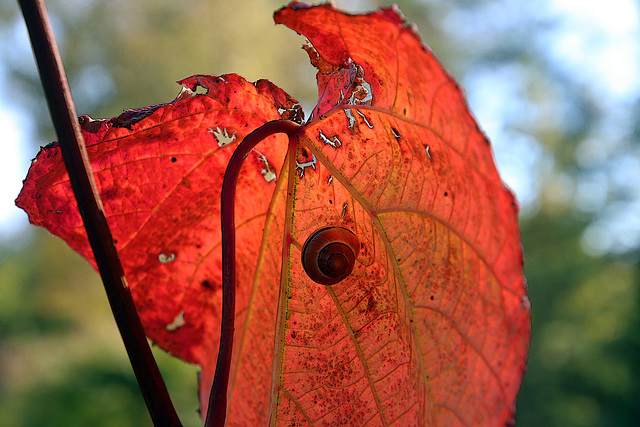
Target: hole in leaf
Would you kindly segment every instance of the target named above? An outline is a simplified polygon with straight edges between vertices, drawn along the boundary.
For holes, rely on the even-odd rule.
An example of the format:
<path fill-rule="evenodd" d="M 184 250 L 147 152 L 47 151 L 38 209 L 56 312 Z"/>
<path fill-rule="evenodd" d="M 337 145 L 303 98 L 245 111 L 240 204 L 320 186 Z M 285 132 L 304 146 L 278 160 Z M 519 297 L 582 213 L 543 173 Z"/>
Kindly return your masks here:
<path fill-rule="evenodd" d="M 199 84 L 197 84 L 194 92 L 192 93 L 195 95 L 207 95 L 209 90 L 203 86 Z"/>

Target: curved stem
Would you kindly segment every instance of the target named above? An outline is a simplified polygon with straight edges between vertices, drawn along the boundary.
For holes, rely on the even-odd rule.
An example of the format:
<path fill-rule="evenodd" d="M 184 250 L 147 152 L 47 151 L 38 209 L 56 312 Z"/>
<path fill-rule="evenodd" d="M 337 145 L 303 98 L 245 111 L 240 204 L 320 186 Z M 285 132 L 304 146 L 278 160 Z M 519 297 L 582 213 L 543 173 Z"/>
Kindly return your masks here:
<path fill-rule="evenodd" d="M 227 409 L 227 393 L 234 335 L 235 304 L 235 190 L 241 168 L 246 157 L 257 144 L 269 136 L 278 133 L 293 134 L 301 126 L 296 123 L 286 120 L 277 120 L 265 124 L 252 132 L 239 144 L 230 160 L 225 173 L 222 189 L 221 198 L 222 263 L 223 285 L 223 301 L 221 325 L 220 343 L 214 379 L 209 400 L 209 404 L 205 427 L 224 427 Z"/>
<path fill-rule="evenodd" d="M 95 184 L 68 83 L 43 0 L 19 0 L 32 45 L 52 119 L 62 150 L 62 154 L 78 206 L 115 320 L 122 338 L 135 375 L 155 426 L 177 427 L 181 425 L 147 341 L 130 293 L 120 260 L 105 216 L 100 197 Z"/>

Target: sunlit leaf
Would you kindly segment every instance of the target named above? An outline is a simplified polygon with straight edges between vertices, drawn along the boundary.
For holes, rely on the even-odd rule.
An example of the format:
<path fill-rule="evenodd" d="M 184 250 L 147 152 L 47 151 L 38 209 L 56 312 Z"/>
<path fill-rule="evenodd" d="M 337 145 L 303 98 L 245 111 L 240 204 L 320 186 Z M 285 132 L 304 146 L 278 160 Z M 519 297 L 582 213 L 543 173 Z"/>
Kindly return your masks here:
<path fill-rule="evenodd" d="M 309 38 L 306 50 L 318 71 L 319 99 L 310 117 L 299 129 L 291 146 L 283 134 L 265 139 L 245 161 L 236 197 L 238 288 L 234 357 L 229 388 L 228 423 L 260 426 L 268 422 L 373 425 L 500 425 L 512 420 L 529 343 L 529 314 L 515 199 L 499 178 L 487 140 L 471 116 L 459 88 L 395 8 L 364 15 L 347 15 L 328 5 L 313 7 L 295 3 L 277 12 L 274 19 Z M 252 84 L 237 75 L 191 77 L 181 82 L 186 88 L 172 103 L 129 112 L 108 121 L 83 120 L 83 130 L 104 206 L 147 335 L 161 347 L 184 360 L 201 365 L 201 405 L 204 413 L 217 357 L 221 295 L 220 248 L 220 190 L 225 167 L 235 147 L 248 133 L 269 121 L 285 118 L 302 122 L 299 104 L 268 81 Z M 91 261 L 92 256 L 57 144 L 42 149 L 33 164 L 17 203 L 29 213 L 31 222 L 46 227 Z M 353 272 L 337 284 L 326 286 L 313 282 L 301 267 L 302 245 L 316 230 L 328 226 L 344 227 L 355 234 L 360 243 Z M 209 91 L 195 96 L 197 85 Z"/>

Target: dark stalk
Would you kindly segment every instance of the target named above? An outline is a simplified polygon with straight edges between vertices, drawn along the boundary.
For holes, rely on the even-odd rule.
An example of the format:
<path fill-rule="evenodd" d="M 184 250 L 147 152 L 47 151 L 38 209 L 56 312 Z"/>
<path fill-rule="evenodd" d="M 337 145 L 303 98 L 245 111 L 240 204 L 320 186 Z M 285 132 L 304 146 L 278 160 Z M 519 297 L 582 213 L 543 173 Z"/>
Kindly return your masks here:
<path fill-rule="evenodd" d="M 181 425 L 145 336 L 107 223 L 100 197 L 97 191 L 68 83 L 43 0 L 19 0 L 29 34 L 51 116 L 60 144 L 64 161 L 77 202 L 116 323 L 118 327 L 140 388 L 155 426 L 177 427 Z"/>
<path fill-rule="evenodd" d="M 204 427 L 224 427 L 227 409 L 227 392 L 232 354 L 234 331 L 235 309 L 235 195 L 237 181 L 244 161 L 254 147 L 267 137 L 277 133 L 293 134 L 301 127 L 297 123 L 286 120 L 277 120 L 265 124 L 252 132 L 239 144 L 231 158 L 225 172 L 221 195 L 222 268 L 223 280 L 223 300 L 220 342 L 215 374 L 209 401 L 209 407 Z"/>

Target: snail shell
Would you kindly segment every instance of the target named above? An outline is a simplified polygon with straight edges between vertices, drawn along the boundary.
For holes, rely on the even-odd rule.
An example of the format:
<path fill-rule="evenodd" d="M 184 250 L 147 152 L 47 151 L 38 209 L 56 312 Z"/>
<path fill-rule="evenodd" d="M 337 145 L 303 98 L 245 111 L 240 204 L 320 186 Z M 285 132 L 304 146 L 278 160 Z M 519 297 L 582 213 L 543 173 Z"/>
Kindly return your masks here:
<path fill-rule="evenodd" d="M 317 283 L 324 285 L 333 285 L 347 277 L 352 271 L 359 252 L 359 240 L 352 231 L 342 227 L 326 227 L 316 231 L 308 237 L 304 245 L 302 253 L 302 262 L 304 270 L 311 279 Z"/>

